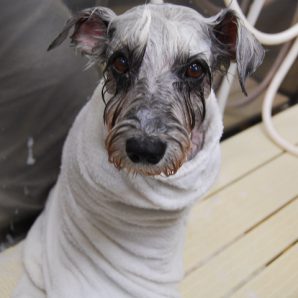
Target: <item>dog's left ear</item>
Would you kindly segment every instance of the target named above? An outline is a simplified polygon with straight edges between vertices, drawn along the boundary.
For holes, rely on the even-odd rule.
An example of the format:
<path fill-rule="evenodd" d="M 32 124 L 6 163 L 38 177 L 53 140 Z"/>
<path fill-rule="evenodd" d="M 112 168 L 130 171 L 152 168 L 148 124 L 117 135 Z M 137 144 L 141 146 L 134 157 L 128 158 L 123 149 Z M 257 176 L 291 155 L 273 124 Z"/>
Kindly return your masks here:
<path fill-rule="evenodd" d="M 83 10 L 79 12 L 68 20 L 65 25 L 61 32 L 53 41 L 48 48 L 48 51 L 60 45 L 67 37 L 72 27 L 74 26 L 74 30 L 71 36 L 71 41 L 72 45 L 76 47 L 84 55 L 93 56 L 102 54 L 106 42 L 108 26 L 110 22 L 116 15 L 113 11 L 108 8 L 104 7 L 96 7 Z"/>
<path fill-rule="evenodd" d="M 244 94 L 247 94 L 245 89 L 244 82 L 247 77 L 253 73 L 262 62 L 264 57 L 264 50 L 260 43 L 256 39 L 244 26 L 234 11 L 227 9 L 221 11 L 215 20 L 212 24 L 212 28 L 214 55 L 215 63 L 217 67 L 223 65 L 228 66 L 231 60 L 237 63 L 239 81 Z"/>

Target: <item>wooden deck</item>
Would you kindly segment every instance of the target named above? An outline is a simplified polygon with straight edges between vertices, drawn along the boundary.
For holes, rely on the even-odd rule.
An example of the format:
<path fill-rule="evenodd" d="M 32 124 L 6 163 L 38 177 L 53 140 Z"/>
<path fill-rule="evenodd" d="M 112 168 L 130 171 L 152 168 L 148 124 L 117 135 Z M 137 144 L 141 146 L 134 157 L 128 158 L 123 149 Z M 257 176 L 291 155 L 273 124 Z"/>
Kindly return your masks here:
<path fill-rule="evenodd" d="M 270 141 L 265 135 L 262 125 L 257 125 L 222 143 L 223 162 L 221 175 L 217 184 L 206 198 L 194 207 L 189 222 L 185 254 L 186 276 L 181 286 L 182 298 L 217 298 L 221 297 L 242 298 L 275 298 L 298 298 L 298 158 L 284 152 Z M 298 144 L 298 105 L 274 117 L 274 122 L 281 134 L 293 143 Z"/>
<path fill-rule="evenodd" d="M 298 158 L 284 152 L 270 141 L 266 136 L 260 124 L 229 139 L 222 143 L 223 164 L 219 181 L 206 198 L 200 202 L 194 207 L 189 220 L 185 253 L 185 260 L 186 276 L 181 285 L 182 298 L 298 298 Z M 0 255 L 0 298 L 8 298 L 20 272 L 19 246 L 8 250 Z M 283 136 L 293 143 L 298 144 L 298 105 L 274 117 L 274 123 Z"/>

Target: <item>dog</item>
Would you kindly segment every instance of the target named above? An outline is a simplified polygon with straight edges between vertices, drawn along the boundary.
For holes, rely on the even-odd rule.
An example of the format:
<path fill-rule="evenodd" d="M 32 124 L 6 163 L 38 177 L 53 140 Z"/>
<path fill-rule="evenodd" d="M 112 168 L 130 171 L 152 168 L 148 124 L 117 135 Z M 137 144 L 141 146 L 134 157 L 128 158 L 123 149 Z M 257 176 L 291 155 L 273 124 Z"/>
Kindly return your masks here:
<path fill-rule="evenodd" d="M 226 71 L 231 61 L 237 62 L 240 85 L 245 93 L 244 81 L 262 62 L 264 54 L 262 47 L 240 22 L 235 12 L 225 9 L 213 17 L 207 19 L 191 8 L 168 4 L 149 4 L 132 8 L 120 16 L 108 8 L 99 7 L 83 10 L 71 18 L 48 49 L 53 49 L 63 42 L 73 29 L 71 41 L 76 50 L 89 58 L 89 64 L 102 68 L 103 77 L 90 100 L 78 115 L 64 145 L 61 170 L 57 183 L 50 193 L 46 207 L 31 229 L 24 244 L 24 273 L 13 297 L 38 297 L 75 298 L 79 297 L 124 298 L 149 298 L 180 297 L 177 288 L 183 276 L 182 258 L 185 226 L 191 206 L 204 195 L 214 182 L 220 168 L 220 152 L 219 143 L 223 129 L 221 115 L 212 86 L 212 79 L 216 71 Z"/>

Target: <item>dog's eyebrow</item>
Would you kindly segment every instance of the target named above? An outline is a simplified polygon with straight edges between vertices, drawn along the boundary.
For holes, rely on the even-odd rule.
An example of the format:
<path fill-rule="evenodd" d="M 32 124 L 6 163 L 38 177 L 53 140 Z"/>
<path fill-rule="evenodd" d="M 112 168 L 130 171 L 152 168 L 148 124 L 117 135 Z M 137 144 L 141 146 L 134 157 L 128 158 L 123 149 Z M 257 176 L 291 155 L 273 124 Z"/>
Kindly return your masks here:
<path fill-rule="evenodd" d="M 190 58 L 190 54 L 185 52 L 179 51 L 177 55 L 176 54 L 173 66 L 175 67 L 176 65 L 176 67 L 185 65 L 189 59 Z"/>

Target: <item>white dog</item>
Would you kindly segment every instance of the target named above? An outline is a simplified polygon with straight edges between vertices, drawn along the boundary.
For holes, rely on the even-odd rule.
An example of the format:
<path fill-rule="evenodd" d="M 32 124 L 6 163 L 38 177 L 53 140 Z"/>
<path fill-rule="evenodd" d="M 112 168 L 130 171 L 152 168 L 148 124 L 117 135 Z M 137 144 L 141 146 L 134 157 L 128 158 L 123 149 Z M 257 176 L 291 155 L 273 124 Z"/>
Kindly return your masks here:
<path fill-rule="evenodd" d="M 240 82 L 243 89 L 243 81 L 262 61 L 263 51 L 260 45 L 240 23 L 232 11 L 225 10 L 215 17 L 206 19 L 190 8 L 167 4 L 157 5 L 150 4 L 134 8 L 119 16 L 115 15 L 110 9 L 101 7 L 85 10 L 69 20 L 64 29 L 50 47 L 55 47 L 65 39 L 73 26 L 72 42 L 81 52 L 89 57 L 92 64 L 102 64 L 104 77 L 95 91 L 92 98 L 79 114 L 69 134 L 64 147 L 61 171 L 57 184 L 51 192 L 45 209 L 30 231 L 24 245 L 24 275 L 13 297 L 99 298 L 146 298 L 179 297 L 177 285 L 183 276 L 182 258 L 185 226 L 190 207 L 210 188 L 218 173 L 220 161 L 219 141 L 222 133 L 222 121 L 212 86 L 212 76 L 214 72 L 227 67 L 232 60 L 237 62 Z"/>

